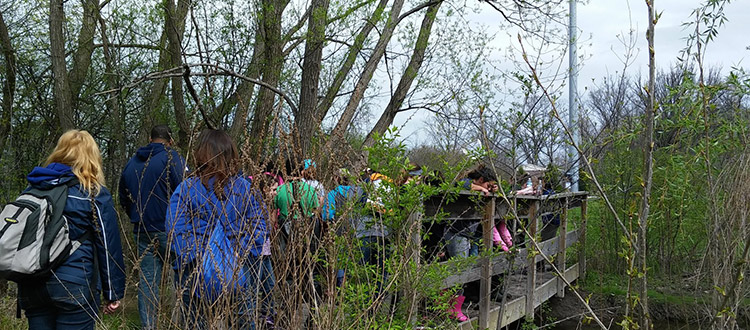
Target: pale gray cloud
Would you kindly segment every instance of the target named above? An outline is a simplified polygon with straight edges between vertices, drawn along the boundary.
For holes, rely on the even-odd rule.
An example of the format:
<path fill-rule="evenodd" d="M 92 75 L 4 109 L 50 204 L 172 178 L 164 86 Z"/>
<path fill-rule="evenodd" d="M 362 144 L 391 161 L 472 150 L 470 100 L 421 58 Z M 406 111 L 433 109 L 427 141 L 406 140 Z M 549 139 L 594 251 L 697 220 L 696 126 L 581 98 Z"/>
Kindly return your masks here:
<path fill-rule="evenodd" d="M 630 74 L 645 73 L 648 63 L 648 55 L 645 34 L 647 26 L 647 10 L 644 0 L 593 0 L 578 5 L 578 19 L 579 35 L 581 39 L 579 55 L 583 55 L 584 59 L 581 63 L 579 82 L 579 95 L 585 96 L 586 88 L 591 88 L 606 75 L 622 71 L 624 67 L 621 59 L 626 52 L 626 46 L 618 39 L 628 35 L 631 29 L 635 32 L 634 56 L 627 69 Z M 721 27 L 717 38 L 708 45 L 704 63 L 708 67 L 717 66 L 723 68 L 725 74 L 732 66 L 747 67 L 745 58 L 750 56 L 750 31 L 748 24 L 750 20 L 750 1 L 732 1 L 726 8 L 727 23 Z M 656 27 L 655 37 L 657 66 L 661 69 L 667 69 L 676 62 L 681 50 L 686 47 L 686 38 L 693 31 L 687 31 L 682 24 L 695 19 L 690 13 L 706 1 L 692 0 L 655 0 L 656 8 L 662 15 Z M 496 24 L 501 18 L 499 14 L 488 6 L 483 6 L 480 13 L 467 17 L 467 21 L 478 28 L 483 27 L 495 35 L 494 44 L 498 49 L 507 49 L 509 45 L 517 45 L 516 32 Z M 396 117 L 394 125 L 405 125 L 402 131 L 404 136 L 409 136 L 410 144 L 424 142 L 425 138 L 421 129 L 428 114 L 403 113 Z M 498 52 L 498 69 L 509 70 L 513 69 L 508 60 L 500 59 L 502 52 Z M 561 58 L 563 71 L 558 79 L 562 79 L 567 67 L 567 58 Z M 561 101 L 566 102 L 567 95 L 563 95 Z M 520 60 L 520 53 L 512 55 Z"/>

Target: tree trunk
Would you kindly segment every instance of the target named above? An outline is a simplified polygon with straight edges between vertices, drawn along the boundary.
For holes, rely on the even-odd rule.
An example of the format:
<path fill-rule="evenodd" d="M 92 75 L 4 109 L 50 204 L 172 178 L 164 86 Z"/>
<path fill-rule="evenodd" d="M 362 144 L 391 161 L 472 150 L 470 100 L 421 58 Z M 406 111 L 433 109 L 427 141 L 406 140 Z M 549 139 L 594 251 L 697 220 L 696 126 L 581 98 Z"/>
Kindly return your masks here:
<path fill-rule="evenodd" d="M 111 140 L 115 143 L 109 143 L 107 147 L 107 152 L 110 165 L 108 166 L 110 170 L 108 174 L 113 190 L 118 191 L 114 185 L 118 180 L 115 179 L 125 164 L 126 158 L 126 143 L 122 143 L 125 139 L 125 126 L 124 117 L 121 115 L 119 93 L 110 95 L 106 102 L 112 127 L 112 136 Z M 105 68 L 105 83 L 108 90 L 119 88 L 120 83 L 118 76 L 115 71 L 115 62 L 107 33 L 105 20 L 101 16 L 99 11 L 97 11 L 101 34 Z"/>
<path fill-rule="evenodd" d="M 343 138 L 353 118 L 357 108 L 362 99 L 372 77 L 383 55 L 396 27 L 400 13 L 405 0 L 395 0 L 383 31 L 378 41 L 372 54 L 366 63 L 365 67 L 358 80 L 342 115 L 334 129 L 325 149 L 329 149 L 337 142 Z"/>
<path fill-rule="evenodd" d="M 353 45 L 349 49 L 337 72 L 331 85 L 328 89 L 325 96 L 321 101 L 316 111 L 317 116 L 316 121 L 318 127 L 327 114 L 342 86 L 348 76 L 370 33 L 375 26 L 375 22 L 379 21 L 389 0 L 380 0 L 380 1 L 370 17 L 364 24 L 355 38 Z"/>
<path fill-rule="evenodd" d="M 649 80 L 648 84 L 647 103 L 645 110 L 645 119 L 646 129 L 644 133 L 645 137 L 645 155 L 644 178 L 644 187 L 642 199 L 641 211 L 639 215 L 639 221 L 637 257 L 640 268 L 641 276 L 639 285 L 640 313 L 640 328 L 646 330 L 650 329 L 650 317 L 648 309 L 648 287 L 647 264 L 647 245 L 648 219 L 650 207 L 650 198 L 652 185 L 653 169 L 653 156 L 654 144 L 653 139 L 654 123 L 655 101 L 654 91 L 655 89 L 655 65 L 654 34 L 655 16 L 653 2 L 655 0 L 646 0 L 648 11 L 649 25 L 647 33 L 647 39 L 649 47 Z"/>
<path fill-rule="evenodd" d="M 185 28 L 185 22 L 189 8 L 189 0 L 178 0 L 176 9 L 173 0 L 164 0 L 163 5 L 165 13 L 165 22 L 164 26 L 158 47 L 160 49 L 158 65 L 156 69 L 159 71 L 169 69 L 173 62 L 171 52 L 171 46 L 168 42 L 170 25 L 174 27 L 173 30 L 180 40 Z M 141 117 L 140 139 L 139 144 L 144 144 L 148 141 L 149 133 L 156 120 L 163 120 L 161 113 L 163 113 L 163 107 L 162 102 L 165 95 L 168 79 L 160 79 L 154 81 L 153 85 L 145 101 L 146 106 Z M 175 8 L 171 10 L 168 8 Z"/>
<path fill-rule="evenodd" d="M 184 31 L 184 21 L 187 15 L 183 15 L 182 27 L 179 26 L 180 22 L 175 20 L 181 13 L 181 8 L 175 8 L 174 3 L 170 0 L 165 1 L 166 8 L 166 31 L 168 42 L 168 50 L 171 67 L 175 68 L 183 65 L 181 48 L 182 34 L 180 31 Z M 171 77 L 172 97 L 175 117 L 178 127 L 178 134 L 177 145 L 184 151 L 188 146 L 189 133 L 191 129 L 187 119 L 183 88 L 182 84 L 183 80 L 182 76 Z M 186 4 L 182 1 L 178 2 Z"/>
<path fill-rule="evenodd" d="M 284 10 L 288 4 L 288 0 L 262 0 L 261 7 L 262 20 L 260 28 L 263 29 L 263 42 L 265 46 L 264 58 L 261 64 L 262 68 L 262 80 L 272 86 L 276 87 L 279 83 L 284 60 L 282 55 L 283 51 L 283 46 L 281 30 L 282 16 Z M 276 97 L 276 94 L 267 88 L 260 88 L 252 122 L 250 137 L 255 139 L 250 152 L 250 156 L 257 159 L 263 154 L 263 148 L 270 123 Z"/>
<path fill-rule="evenodd" d="M 60 124 L 60 128 L 64 131 L 75 128 L 75 110 L 77 106 L 77 101 L 91 65 L 91 60 L 94 49 L 94 36 L 96 32 L 97 19 L 99 10 L 99 4 L 97 0 L 82 0 L 83 12 L 83 17 L 76 48 L 73 55 L 73 66 L 69 74 L 67 69 L 65 48 L 64 23 L 65 19 L 63 1 L 59 0 L 50 0 L 50 18 L 49 22 L 50 34 L 50 50 L 54 83 L 53 91 L 55 102 L 56 111 Z"/>
<path fill-rule="evenodd" d="M 94 43 L 94 38 L 97 28 L 97 22 L 99 15 L 99 4 L 98 0 L 82 0 L 83 14 L 82 23 L 77 42 L 77 47 L 73 55 L 73 65 L 69 74 L 73 105 L 73 109 L 77 109 L 78 99 L 80 95 L 86 78 L 91 67 L 92 57 L 95 48 Z"/>
<path fill-rule="evenodd" d="M 295 116 L 295 126 L 299 140 L 298 142 L 303 156 L 308 158 L 311 153 L 312 141 L 318 130 L 319 124 L 316 120 L 317 116 L 316 111 L 318 100 L 318 93 L 322 60 L 322 55 L 325 38 L 325 30 L 327 21 L 329 0 L 313 0 L 311 6 L 311 15 L 309 16 L 307 37 L 302 68 L 300 98 L 298 112 Z"/>
<path fill-rule="evenodd" d="M 16 60 L 15 51 L 11 42 L 7 26 L 0 11 L 0 49 L 4 58 L 6 70 L 6 78 L 3 84 L 2 91 L 2 113 L 0 113 L 0 159 L 2 159 L 3 152 L 5 149 L 5 143 L 10 132 L 11 122 L 13 111 L 14 96 L 16 83 Z"/>
<path fill-rule="evenodd" d="M 255 84 L 243 80 L 231 96 L 225 101 L 221 103 L 217 110 L 222 113 L 228 113 L 232 107 L 237 106 L 233 122 L 228 133 L 237 141 L 243 141 L 244 135 L 247 132 L 248 114 L 251 104 L 251 99 L 255 86 Z M 260 74 L 260 62 L 264 56 L 265 48 L 262 38 L 261 30 L 257 29 L 255 35 L 255 44 L 252 58 L 248 67 L 244 75 L 250 78 L 257 79 Z"/>
<path fill-rule="evenodd" d="M 5 150 L 5 144 L 9 134 L 13 108 L 16 79 L 16 60 L 15 53 L 2 12 L 0 12 L 0 49 L 4 58 L 6 70 L 6 75 L 2 90 L 2 106 L 0 116 L 0 158 L 1 160 Z M 7 280 L 0 278 L 0 297 L 4 297 L 7 292 Z"/>
<path fill-rule="evenodd" d="M 375 141 L 375 135 L 380 135 L 384 133 L 392 123 L 407 95 L 410 88 L 420 69 L 424 59 L 425 52 L 427 48 L 432 27 L 442 2 L 436 2 L 428 7 L 422 22 L 410 61 L 406 68 L 392 97 L 384 112 L 381 116 L 379 120 L 367 136 L 364 142 L 364 146 L 368 147 L 374 145 Z"/>
<path fill-rule="evenodd" d="M 53 78 L 54 82 L 53 91 L 55 106 L 61 130 L 66 131 L 75 128 L 71 87 L 66 66 L 65 55 L 65 39 L 63 31 L 64 13 L 63 4 L 63 0 L 50 0 L 50 15 L 49 19 L 50 39 L 50 53 Z"/>

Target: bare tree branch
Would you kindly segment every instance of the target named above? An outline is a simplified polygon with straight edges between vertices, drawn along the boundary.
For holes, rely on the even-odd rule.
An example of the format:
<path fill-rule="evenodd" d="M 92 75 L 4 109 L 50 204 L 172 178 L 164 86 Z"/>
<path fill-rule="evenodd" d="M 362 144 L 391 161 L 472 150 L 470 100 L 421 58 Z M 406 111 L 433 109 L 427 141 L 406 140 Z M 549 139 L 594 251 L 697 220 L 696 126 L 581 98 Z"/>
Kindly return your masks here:
<path fill-rule="evenodd" d="M 282 97 L 294 113 L 298 112 L 296 105 L 287 94 L 263 81 L 245 76 L 223 67 L 216 64 L 204 63 L 198 63 L 196 64 L 186 64 L 182 66 L 158 72 L 153 72 L 137 79 L 130 83 L 119 88 L 104 91 L 93 94 L 94 96 L 118 93 L 124 90 L 133 88 L 144 82 L 175 77 L 183 77 L 185 74 L 185 68 L 193 68 L 198 67 L 215 69 L 213 71 L 199 72 L 197 73 L 190 71 L 189 76 L 207 77 L 226 76 L 234 77 L 242 80 L 247 81 L 265 88 Z"/>

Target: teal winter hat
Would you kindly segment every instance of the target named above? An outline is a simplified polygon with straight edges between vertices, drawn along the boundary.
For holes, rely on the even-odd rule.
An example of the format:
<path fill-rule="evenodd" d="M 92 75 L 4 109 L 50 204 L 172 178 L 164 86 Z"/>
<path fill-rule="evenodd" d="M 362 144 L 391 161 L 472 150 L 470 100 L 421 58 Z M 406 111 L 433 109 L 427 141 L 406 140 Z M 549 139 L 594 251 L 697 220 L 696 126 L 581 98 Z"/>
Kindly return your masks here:
<path fill-rule="evenodd" d="M 306 170 L 311 167 L 316 168 L 316 163 L 311 159 L 306 159 L 303 161 L 304 169 Z"/>

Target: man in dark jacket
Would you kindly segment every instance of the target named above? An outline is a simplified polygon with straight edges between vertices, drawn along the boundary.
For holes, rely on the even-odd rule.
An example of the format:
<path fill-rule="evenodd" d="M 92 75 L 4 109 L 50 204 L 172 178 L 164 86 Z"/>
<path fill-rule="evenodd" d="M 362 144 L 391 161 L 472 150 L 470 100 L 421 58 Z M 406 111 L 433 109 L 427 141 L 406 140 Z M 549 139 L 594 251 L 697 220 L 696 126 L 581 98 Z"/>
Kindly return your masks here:
<path fill-rule="evenodd" d="M 170 198 L 174 190 L 182 181 L 187 170 L 184 159 L 171 146 L 173 141 L 169 127 L 165 125 L 158 125 L 152 129 L 149 144 L 140 148 L 127 164 L 122 173 L 119 185 L 119 198 L 121 206 L 126 210 L 133 224 L 135 240 L 137 244 L 140 263 L 140 282 L 138 288 L 138 304 L 141 323 L 144 329 L 156 329 L 156 318 L 158 309 L 160 284 L 165 263 L 169 262 L 167 254 L 167 236 L 165 232 L 165 220 Z"/>

